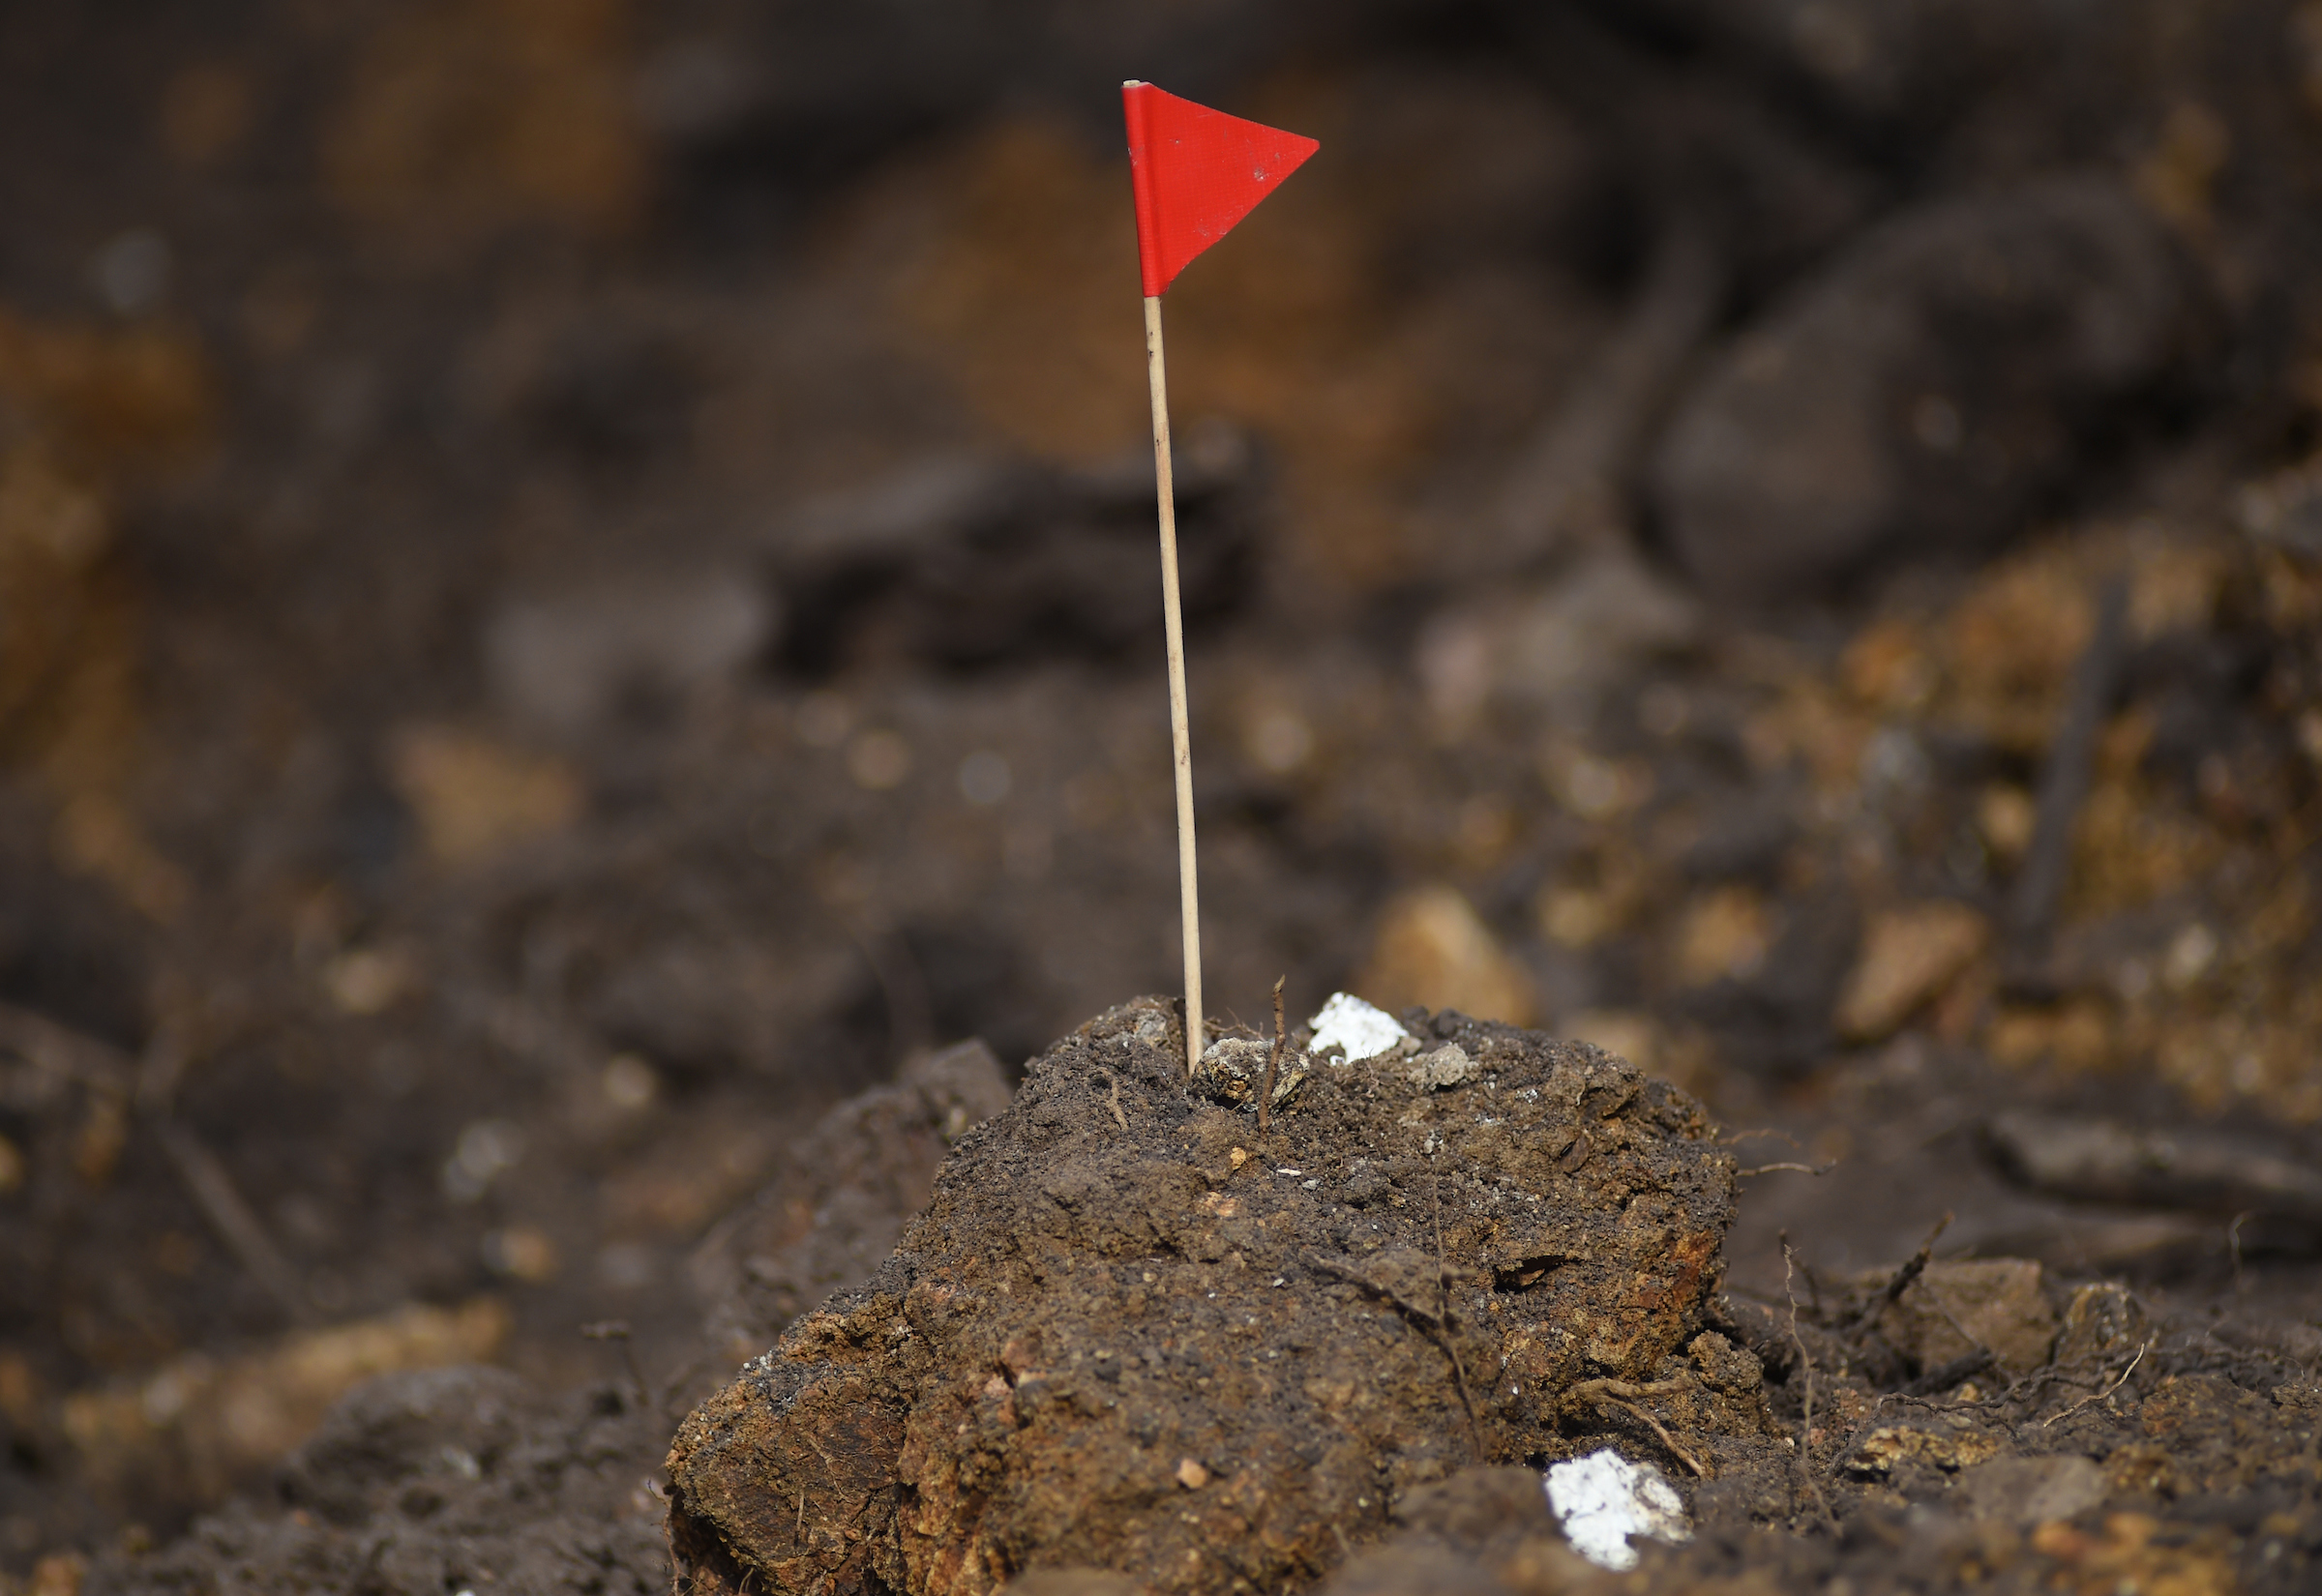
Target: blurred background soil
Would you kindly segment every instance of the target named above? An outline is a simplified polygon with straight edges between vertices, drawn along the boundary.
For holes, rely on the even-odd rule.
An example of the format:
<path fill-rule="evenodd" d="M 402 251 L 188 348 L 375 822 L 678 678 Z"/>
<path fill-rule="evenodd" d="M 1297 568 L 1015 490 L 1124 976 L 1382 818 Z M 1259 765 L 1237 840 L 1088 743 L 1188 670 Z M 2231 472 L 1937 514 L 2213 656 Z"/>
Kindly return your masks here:
<path fill-rule="evenodd" d="M 161 1543 L 275 1468 L 366 1374 L 492 1360 L 553 1395 L 644 1373 L 673 1417 L 800 1308 L 875 1261 L 974 1090 L 905 1084 L 820 1117 L 939 1046 L 980 1036 L 1008 1070 L 1096 1011 L 1177 985 L 1172 818 L 1133 251 L 1115 85 L 1128 75 L 1320 137 L 1324 153 L 1170 296 L 1211 1006 L 1256 1024 L 1281 973 L 1301 1015 L 1338 987 L 1593 1039 L 1690 1088 L 1765 1157 L 1731 1246 L 1736 1294 L 1781 1299 L 1779 1234 L 1832 1272 L 1898 1262 L 1949 1208 L 1940 1254 L 2128 1277 L 2218 1335 L 2314 1362 L 2322 1015 L 2322 6 L 2277 0 L 1622 0 L 806 7 L 713 0 L 229 0 L 0 12 L 0 1579 L 69 1596 L 78 1555 Z M 2207 1164 L 2134 1141 L 2198 1124 Z"/>

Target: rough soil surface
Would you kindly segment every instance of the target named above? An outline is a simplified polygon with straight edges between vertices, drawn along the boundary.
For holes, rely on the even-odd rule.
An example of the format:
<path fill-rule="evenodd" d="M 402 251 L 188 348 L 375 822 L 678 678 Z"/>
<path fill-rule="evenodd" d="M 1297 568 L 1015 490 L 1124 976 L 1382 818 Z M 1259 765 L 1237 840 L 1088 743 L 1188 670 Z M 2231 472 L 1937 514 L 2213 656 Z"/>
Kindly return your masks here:
<path fill-rule="evenodd" d="M 195 1591 L 456 1591 L 468 1588 L 647 1596 L 668 1586 L 656 1524 L 663 1508 L 654 1483 L 640 1467 L 640 1441 L 663 1422 L 616 1386 L 552 1400 L 505 1370 L 471 1366 L 391 1375 L 357 1389 L 282 1467 L 275 1509 L 241 1502 L 148 1561 L 100 1564 L 88 1588 Z"/>
<path fill-rule="evenodd" d="M 804 1319 L 685 1423 L 671 1455 L 673 1549 L 693 1589 L 983 1591 L 1045 1563 L 1103 1564 L 1168 1591 L 1224 1591 L 1307 1582 L 1386 1528 L 1393 1503 L 1466 1465 L 1561 1457 L 1614 1434 L 1653 1449 L 1628 1400 L 1647 1390 L 1688 1400 L 1688 1468 L 1746 1467 L 1779 1454 L 1754 1361 L 1718 1333 L 1714 1299 L 1734 1200 L 1734 1163 L 1692 1100 L 1598 1049 L 1448 1013 L 1411 1020 L 1423 1051 L 1316 1061 L 1262 1143 L 1254 1115 L 1187 1092 L 1166 1003 L 1146 998 L 1094 1020 L 1034 1061 L 1012 1108 L 965 1138 L 938 1178 L 934 1202 L 869 1284 Z"/>
<path fill-rule="evenodd" d="M 1395 1534 L 1348 1561 L 1324 1587 L 1328 1596 L 1605 1592 L 1734 1596 L 1773 1591 L 2284 1593 L 2311 1590 L 2322 1547 L 2322 1474 L 2315 1454 L 2322 1391 L 2310 1373 L 2277 1351 L 2238 1349 L 2185 1322 L 2163 1323 L 2121 1286 L 2095 1282 L 2070 1292 L 2059 1322 L 2042 1298 L 2023 1305 L 2018 1329 L 2045 1318 L 2054 1353 L 2027 1377 L 1949 1383 L 1907 1379 L 1913 1324 L 1942 1298 L 1933 1269 L 1884 1309 L 1893 1272 L 1866 1278 L 1801 1313 L 1794 1333 L 1784 1313 L 1753 1315 L 1778 1422 L 1809 1442 L 1789 1474 L 1691 1485 L 1699 1534 L 1682 1547 L 1643 1546 L 1641 1567 L 1621 1577 L 1575 1565 L 1538 1499 L 1502 1472 L 1470 1470 L 1397 1506 Z M 1741 1490 L 1761 1494 L 1756 1512 L 1736 1512 Z M 1883 1364 L 1891 1379 L 1865 1377 Z"/>
<path fill-rule="evenodd" d="M 937 1169 L 953 1140 L 1007 1106 L 1013 1091 L 997 1060 L 981 1041 L 969 1041 L 908 1062 L 892 1084 L 868 1089 L 835 1108 L 794 1146 L 779 1176 L 703 1238 L 689 1263 L 693 1286 L 713 1307 L 705 1329 L 712 1354 L 723 1367 L 738 1363 L 765 1347 L 790 1319 L 869 1277 L 895 1246 L 907 1223 L 925 1207 Z"/>
<path fill-rule="evenodd" d="M 27 1588 L 42 1596 L 307 1590 L 641 1593 L 668 1587 L 670 1535 L 694 1590 L 911 1588 L 878 1565 L 952 1543 L 982 1554 L 932 1572 L 990 1588 L 995 1559 L 1055 1558 L 1008 1581 L 1023 1596 L 1122 1596 L 1167 1588 L 1319 1588 L 1326 1595 L 2010 1591 L 2299 1592 L 2322 1555 L 2322 1346 L 2295 1271 L 2252 1271 L 2227 1294 L 2084 1278 L 2022 1258 L 1928 1256 L 1861 1271 L 1795 1266 L 1789 1295 L 1717 1290 L 1733 1169 L 1684 1097 L 1594 1049 L 1449 1016 L 1412 1019 L 1419 1047 L 1351 1070 L 1312 1057 L 1263 1143 L 1227 1070 L 1184 1095 L 1169 1011 L 1149 999 L 1108 1014 L 1041 1057 L 1017 1103 L 980 1133 L 961 1123 L 1000 1093 L 979 1049 L 952 1049 L 835 1108 L 798 1146 L 804 1178 L 777 1181 L 703 1249 L 730 1293 L 710 1315 L 711 1346 L 787 1317 L 790 1292 L 904 1242 L 867 1286 L 842 1291 L 690 1419 L 678 1439 L 674 1501 L 660 1481 L 671 1415 L 622 1380 L 557 1397 L 504 1371 L 477 1366 L 389 1374 L 352 1391 L 273 1478 L 170 1544 L 45 1558 Z M 1661 1467 L 1684 1496 L 1697 1535 L 1617 1576 L 1580 1562 L 1548 1514 L 1536 1465 L 1602 1443 Z M 1682 1200 L 1664 1256 L 1613 1218 L 1620 1190 Z M 1979 1197 L 1957 1168 L 1890 1161 L 1893 1175 L 1948 1202 Z M 1545 1242 L 1521 1193 L 1558 1203 L 1562 1228 Z M 770 1542 L 778 1585 L 723 1535 Z M 1407 1156 L 1348 1157 L 1359 1138 L 1384 1136 Z M 1540 1336 L 1546 1309 L 1595 1349 Z M 1820 1252 L 1846 1229 L 1834 1209 L 1814 1222 Z M 959 1149 L 924 1212 L 937 1148 Z M 786 1420 L 759 1400 L 778 1388 L 796 1395 Z M 1521 1355 L 1565 1374 L 1510 1377 Z M 1679 1249 L 1698 1235 L 1711 1251 L 1689 1271 Z M 1725 1243 L 1751 1247 L 1762 1211 Z M 1444 1193 L 1439 1256 L 1432 1189 Z"/>

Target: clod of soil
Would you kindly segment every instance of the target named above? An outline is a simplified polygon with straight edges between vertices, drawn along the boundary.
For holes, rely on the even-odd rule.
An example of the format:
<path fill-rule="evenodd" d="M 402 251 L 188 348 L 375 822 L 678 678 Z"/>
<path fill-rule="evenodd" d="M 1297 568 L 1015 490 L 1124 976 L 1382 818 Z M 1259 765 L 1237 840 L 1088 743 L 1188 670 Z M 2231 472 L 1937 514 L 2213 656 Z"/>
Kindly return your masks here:
<path fill-rule="evenodd" d="M 1757 1363 L 1716 1332 L 1714 1300 L 1735 1197 L 1735 1165 L 1691 1099 L 1599 1049 L 1447 1013 L 1405 1021 L 1436 1056 L 1455 1045 L 1471 1069 L 1426 1069 L 1398 1054 L 1351 1065 L 1314 1057 L 1261 1145 L 1254 1111 L 1189 1095 L 1168 1004 L 1145 998 L 1101 1016 L 1035 1060 L 1012 1107 L 963 1138 L 938 1177 L 933 1202 L 867 1286 L 834 1297 L 686 1420 L 670 1455 L 670 1539 L 683 1588 L 695 1591 L 982 1593 L 1039 1566 L 1104 1566 L 1162 1592 L 1210 1592 L 1306 1584 L 1388 1529 L 1398 1501 L 1470 1464 L 1539 1463 L 1618 1438 L 1678 1474 L 1781 1466 Z M 1645 1397 L 1682 1399 L 1682 1443 L 1645 1416 Z"/>

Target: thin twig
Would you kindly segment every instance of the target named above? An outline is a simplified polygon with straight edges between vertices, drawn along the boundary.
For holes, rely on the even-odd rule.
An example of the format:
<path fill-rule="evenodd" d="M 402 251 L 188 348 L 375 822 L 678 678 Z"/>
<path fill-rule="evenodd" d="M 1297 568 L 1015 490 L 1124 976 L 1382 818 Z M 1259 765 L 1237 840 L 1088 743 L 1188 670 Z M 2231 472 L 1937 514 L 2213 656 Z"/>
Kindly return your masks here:
<path fill-rule="evenodd" d="M 585 1323 L 579 1327 L 579 1333 L 585 1340 L 618 1342 L 624 1364 L 638 1392 L 640 1406 L 651 1405 L 652 1393 L 637 1355 L 629 1323 L 625 1320 L 609 1319 Z"/>
<path fill-rule="evenodd" d="M 1620 1409 L 1649 1426 L 1671 1453 L 1698 1478 L 1709 1478 L 1709 1469 L 1680 1444 L 1651 1412 L 1640 1405 L 1643 1400 L 1654 1396 L 1674 1395 L 1695 1388 L 1696 1382 L 1690 1373 L 1682 1373 L 1669 1379 L 1642 1384 L 1607 1377 L 1593 1378 L 1571 1387 L 1570 1396 L 1602 1408 L 1609 1406 Z"/>
<path fill-rule="evenodd" d="M 1800 1145 L 1796 1137 L 1786 1132 L 1771 1128 L 1755 1128 L 1729 1134 L 1720 1131 L 1712 1138 L 1721 1145 L 1733 1146 L 1746 1140 L 1766 1138 L 1775 1138 L 1787 1141 L 1796 1147 Z"/>
<path fill-rule="evenodd" d="M 1120 1129 L 1125 1132 L 1128 1127 L 1120 1103 L 1118 1079 L 1115 1073 L 1109 1070 L 1094 1071 L 1092 1076 L 1101 1076 L 1109 1089 L 1109 1106 L 1112 1115 Z"/>
<path fill-rule="evenodd" d="M 1986 1345 L 1979 1347 L 1923 1374 L 1904 1387 L 1900 1395 L 1908 1397 L 1928 1397 L 1950 1390 L 1993 1366 L 1996 1356 Z"/>
<path fill-rule="evenodd" d="M 1790 1305 L 1789 1333 L 1800 1359 L 1803 1387 L 1803 1408 L 1800 1451 L 1801 1467 L 1808 1487 L 1820 1508 L 1826 1523 L 1835 1532 L 1836 1521 L 1814 1468 L 1812 1449 L 1814 1393 L 1811 1357 L 1807 1352 L 1798 1327 L 1798 1301 L 1792 1288 L 1793 1254 L 1784 1231 L 1780 1242 L 1785 1263 L 1784 1291 Z"/>
<path fill-rule="evenodd" d="M 1516 456 L 1482 523 L 1495 534 L 1483 547 L 1451 556 L 1462 576 L 1489 576 L 1539 559 L 1618 517 L 1625 480 L 1683 363 L 1712 327 L 1724 296 L 1728 272 L 1708 223 L 1699 216 L 1682 212 L 1669 220 L 1650 257 L 1642 284 L 1569 399 L 1543 421 Z"/>
<path fill-rule="evenodd" d="M 166 1119 L 154 1126 L 162 1145 L 212 1227 L 295 1324 L 311 1323 L 313 1315 L 295 1272 L 273 1243 L 261 1223 L 240 1195 L 224 1167 L 183 1124 Z"/>
<path fill-rule="evenodd" d="M 1660 1381 L 1638 1383 L 1612 1377 L 1597 1377 L 1580 1382 L 1571 1388 L 1571 1396 L 1593 1401 L 1601 1395 L 1632 1400 L 1679 1394 L 1694 1389 L 1698 1383 L 1690 1372 L 1682 1372 L 1676 1375 Z"/>
<path fill-rule="evenodd" d="M 2120 1389 L 2139 1365 L 2155 1342 L 2149 1338 L 2123 1372 L 2109 1385 L 2044 1421 L 2041 1428 L 2045 1429 L 2096 1403 L 2104 1400 Z"/>
<path fill-rule="evenodd" d="M 37 1068 L 78 1080 L 90 1092 L 141 1110 L 185 1186 L 218 1235 L 295 1324 L 312 1323 L 314 1315 L 298 1277 L 238 1190 L 224 1167 L 172 1112 L 175 1088 L 186 1060 L 182 1041 L 167 1024 L 156 1034 L 141 1063 L 109 1042 L 17 1006 L 0 1002 L 0 1046 L 19 1054 Z"/>
<path fill-rule="evenodd" d="M 1883 1289 L 1849 1324 L 1843 1333 L 1850 1337 L 1859 1333 L 1874 1321 L 1921 1276 L 1931 1260 L 1932 1248 L 1952 1221 L 1953 1215 L 1948 1210 L 1936 1224 L 1919 1249 L 1908 1261 L 1898 1268 Z"/>
<path fill-rule="evenodd" d="M 1781 1162 L 1736 1170 L 1737 1178 L 1745 1177 L 1779 1171 L 1802 1172 L 1818 1177 L 1826 1175 L 1838 1166 L 1834 1160 L 1820 1167 L 1816 1167 L 1797 1162 Z"/>
<path fill-rule="evenodd" d="M 1273 1039 L 1260 1094 L 1258 1109 L 1258 1134 L 1263 1138 L 1267 1131 L 1270 1108 L 1278 1066 L 1284 1050 L 1286 1038 L 1284 1019 L 1284 990 L 1287 978 L 1284 974 L 1278 978 L 1272 989 Z"/>
<path fill-rule="evenodd" d="M 1454 1374 L 1456 1387 L 1468 1418 L 1478 1456 L 1483 1456 L 1479 1426 L 1468 1388 L 1462 1359 L 1442 1316 L 1449 1312 L 1445 1303 L 1433 1312 L 1406 1297 L 1392 1286 L 1315 1253 L 1307 1253 L 1302 1259 L 1308 1268 L 1345 1282 L 1383 1300 L 1402 1314 L 1445 1355 Z"/>
<path fill-rule="evenodd" d="M 899 1059 L 933 1044 L 935 1032 L 931 999 L 917 959 L 901 932 L 878 925 L 858 925 L 842 913 L 835 916 L 856 946 L 880 991 L 886 1009 L 889 1051 Z"/>
<path fill-rule="evenodd" d="M 1676 1440 L 1657 1419 L 1641 1406 L 1622 1399 L 1608 1395 L 1600 1395 L 1592 1400 L 1601 1409 L 1609 1406 L 1620 1410 L 1642 1422 L 1652 1430 L 1669 1452 L 1688 1468 L 1698 1478 L 1708 1478 L 1708 1469 Z"/>
<path fill-rule="evenodd" d="M 40 1071 L 80 1081 L 85 1087 L 120 1098 L 128 1096 L 134 1084 L 134 1071 L 126 1055 L 113 1045 L 17 1005 L 0 1002 L 0 1048 L 15 1052 Z"/>
<path fill-rule="evenodd" d="M 2108 578 L 2099 597 L 2091 638 L 2071 673 L 2066 704 L 2039 779 L 2033 832 L 2015 880 L 2009 909 L 2010 950 L 2017 963 L 2028 967 L 2044 957 L 2070 863 L 2072 832 L 2089 788 L 2099 734 L 2117 689 L 2127 653 L 2128 578 L 2118 574 Z"/>
<path fill-rule="evenodd" d="M 1449 1338 L 1453 1324 L 1448 1298 L 1449 1280 L 1444 1253 L 1441 1194 L 1441 1168 L 1432 1170 L 1431 1191 L 1441 1329 L 1438 1333 L 1440 1343 L 1452 1364 L 1457 1391 L 1471 1429 L 1472 1439 L 1478 1461 L 1486 1456 L 1478 1419 L 1471 1397 L 1462 1360 L 1456 1345 Z"/>

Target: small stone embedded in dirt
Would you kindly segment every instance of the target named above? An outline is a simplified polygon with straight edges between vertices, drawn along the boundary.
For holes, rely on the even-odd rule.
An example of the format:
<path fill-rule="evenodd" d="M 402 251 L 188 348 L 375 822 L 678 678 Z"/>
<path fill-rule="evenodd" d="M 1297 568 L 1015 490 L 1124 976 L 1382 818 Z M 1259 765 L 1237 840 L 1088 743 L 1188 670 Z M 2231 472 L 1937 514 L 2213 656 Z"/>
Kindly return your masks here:
<path fill-rule="evenodd" d="M 1859 1478 L 1882 1478 L 1915 1463 L 1950 1474 L 1992 1459 L 2000 1448 L 2000 1439 L 1974 1425 L 1972 1419 L 1931 1412 L 1909 1423 L 1882 1426 L 1868 1431 L 1842 1461 L 1842 1467 Z"/>
<path fill-rule="evenodd" d="M 1408 1074 L 1406 1079 L 1427 1090 L 1441 1090 L 1466 1083 L 1475 1078 L 1478 1066 L 1455 1042 L 1419 1056 Z"/>
<path fill-rule="evenodd" d="M 2047 1363 L 2058 1335 L 2058 1321 L 2045 1294 L 2043 1271 L 2039 1263 L 2014 1257 L 1936 1262 L 1879 1315 L 1878 1328 L 1887 1341 L 1921 1371 L 1932 1371 L 1981 1348 L 1990 1350 L 1999 1369 L 2010 1378 L 2021 1377 Z"/>
<path fill-rule="evenodd" d="M 1953 1490 L 1960 1507 L 1971 1520 L 2009 1522 L 2025 1528 L 2069 1520 L 2103 1501 L 2107 1493 L 2103 1471 L 2088 1458 L 2067 1455 L 2037 1458 L 1997 1458 L 1962 1471 Z"/>
<path fill-rule="evenodd" d="M 1253 1038 L 1229 1038 L 1212 1043 L 1204 1051 L 1195 1080 L 1196 1088 L 1213 1101 L 1232 1106 L 1255 1104 L 1264 1085 L 1273 1044 Z M 1277 1108 L 1290 1098 L 1308 1074 L 1309 1060 L 1302 1050 L 1286 1046 L 1277 1064 L 1271 1101 Z"/>
<path fill-rule="evenodd" d="M 1715 1332 L 1722 1238 L 1734 1207 L 1734 1163 L 1692 1100 L 1597 1049 L 1448 1013 L 1411 1020 L 1430 1055 L 1457 1049 L 1469 1073 L 1431 1089 L 1400 1055 L 1314 1071 L 1259 1140 L 1253 1106 L 1229 1109 L 1188 1092 L 1162 999 L 1142 999 L 1100 1017 L 1034 1060 L 1012 1107 L 963 1138 L 938 1176 L 934 1200 L 871 1282 L 805 1316 L 684 1423 L 670 1455 L 670 1542 L 685 1587 L 698 1593 L 886 1590 L 980 1596 L 1028 1569 L 1103 1566 L 1161 1592 L 1220 1592 L 1308 1583 L 1389 1529 L 1399 1502 L 1466 1467 L 1569 1457 L 1616 1441 L 1625 1454 L 1715 1470 L 1785 1466 L 1755 1362 Z"/>
<path fill-rule="evenodd" d="M 2054 1348 L 2054 1361 L 2062 1368 L 2084 1369 L 2132 1353 L 2148 1340 L 2150 1319 L 2143 1306 L 2129 1289 L 2117 1282 L 2096 1282 L 2078 1286 L 2068 1303 Z"/>

